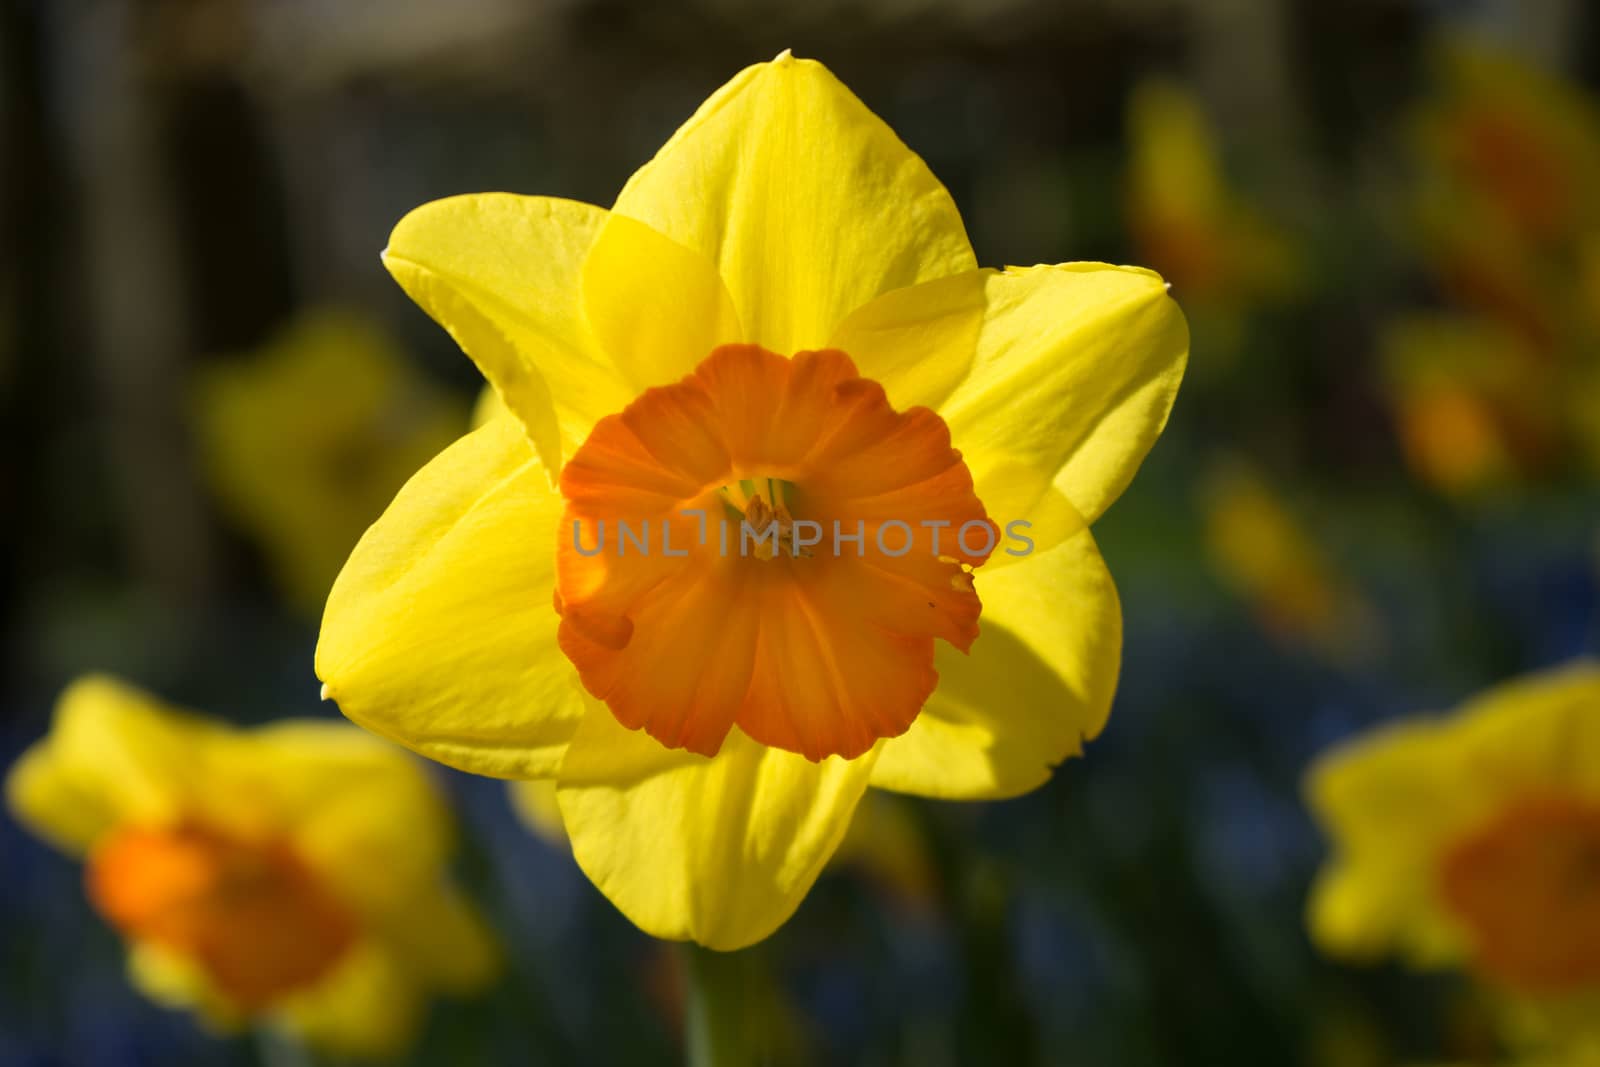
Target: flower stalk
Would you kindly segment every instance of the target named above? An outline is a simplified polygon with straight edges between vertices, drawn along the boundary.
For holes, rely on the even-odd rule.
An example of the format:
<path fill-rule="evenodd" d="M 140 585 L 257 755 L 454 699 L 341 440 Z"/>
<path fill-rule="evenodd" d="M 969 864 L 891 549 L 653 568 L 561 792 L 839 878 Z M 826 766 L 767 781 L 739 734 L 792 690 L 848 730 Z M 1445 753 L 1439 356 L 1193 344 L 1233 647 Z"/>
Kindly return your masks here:
<path fill-rule="evenodd" d="M 784 1023 L 781 1002 L 758 949 L 723 954 L 687 942 L 683 949 L 688 988 L 685 1016 L 686 1063 L 691 1067 L 741 1067 L 775 1062 L 776 1037 Z"/>

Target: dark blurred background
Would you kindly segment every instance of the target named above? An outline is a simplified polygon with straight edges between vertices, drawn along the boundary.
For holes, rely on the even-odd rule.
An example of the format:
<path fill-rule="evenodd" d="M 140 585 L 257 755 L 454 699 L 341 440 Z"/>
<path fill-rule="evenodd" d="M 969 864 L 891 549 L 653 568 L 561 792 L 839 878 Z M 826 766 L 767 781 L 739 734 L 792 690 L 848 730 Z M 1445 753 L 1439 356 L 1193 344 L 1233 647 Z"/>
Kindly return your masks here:
<path fill-rule="evenodd" d="M 461 430 L 481 382 L 450 340 L 402 295 L 377 261 L 391 227 L 412 206 L 449 194 L 503 189 L 609 203 L 626 179 L 723 80 L 784 48 L 824 61 L 921 154 L 952 191 L 985 265 L 1102 258 L 1166 272 L 1195 333 L 1189 375 L 1165 438 L 1096 534 L 1125 600 L 1123 683 L 1107 733 L 1033 796 L 992 806 L 901 802 L 888 822 L 895 843 L 830 869 L 795 919 L 758 950 L 782 983 L 801 1061 L 872 1064 L 1369 1065 L 1495 1056 L 1475 995 L 1455 980 L 1321 962 L 1303 935 L 1304 891 L 1324 849 L 1298 795 L 1303 768 L 1326 744 L 1397 713 L 1448 707 L 1486 683 L 1597 650 L 1600 616 L 1600 225 L 1589 202 L 1600 187 L 1600 8 L 1583 0 L 817 0 L 808 4 L 723 0 L 0 0 L 0 656 L 0 763 L 43 734 L 55 693 L 80 671 L 109 670 L 175 701 L 240 722 L 322 713 L 311 665 L 321 589 L 404 477 Z M 675 953 L 637 933 L 554 848 L 513 820 L 500 784 L 439 772 L 464 820 L 462 873 L 511 950 L 512 975 L 488 996 L 437 1007 L 413 1063 L 655 1063 L 678 1057 L 681 974 Z M 128 989 L 116 940 L 84 902 L 79 868 L 0 818 L 0 1065 L 295 1063 L 274 1046 L 208 1036 Z M 1463 76 L 1455 49 L 1493 57 Z"/>

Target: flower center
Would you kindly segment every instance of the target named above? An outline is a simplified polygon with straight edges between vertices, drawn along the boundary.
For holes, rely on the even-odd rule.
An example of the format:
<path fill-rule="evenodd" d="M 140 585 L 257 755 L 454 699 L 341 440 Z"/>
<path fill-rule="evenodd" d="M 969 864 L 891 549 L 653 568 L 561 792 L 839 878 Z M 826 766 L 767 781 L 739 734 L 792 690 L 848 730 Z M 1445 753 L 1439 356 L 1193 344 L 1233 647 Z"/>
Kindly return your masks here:
<path fill-rule="evenodd" d="M 681 383 L 649 390 L 622 411 L 599 421 L 561 473 L 566 506 L 557 551 L 556 607 L 563 617 L 558 638 L 586 688 L 630 728 L 643 728 L 667 746 L 713 755 L 735 724 L 755 740 L 818 760 L 831 755 L 853 757 L 908 728 L 938 680 L 931 664 L 936 637 L 965 650 L 976 636 L 980 605 L 970 575 L 995 547 L 996 535 L 942 419 L 924 407 L 896 413 L 878 384 L 862 378 L 842 351 L 802 352 L 788 359 L 750 344 L 718 347 Z"/>
<path fill-rule="evenodd" d="M 726 517 L 739 526 L 742 552 L 748 547 L 755 559 L 770 560 L 786 555 L 792 558 L 809 558 L 815 555 L 811 545 L 789 509 L 789 497 L 796 492 L 792 483 L 779 479 L 755 477 L 722 488 L 719 493 L 725 500 Z"/>
<path fill-rule="evenodd" d="M 131 940 L 152 942 L 194 960 L 238 1007 L 251 1012 L 324 976 L 356 938 L 355 921 L 284 842 L 238 839 L 197 825 L 185 824 L 171 829 L 121 829 L 95 847 L 86 872 L 89 896 L 97 911 Z"/>
<path fill-rule="evenodd" d="M 1466 115 L 1456 131 L 1452 162 L 1465 168 L 1470 178 L 1530 237 L 1545 238 L 1558 233 L 1570 214 L 1573 191 L 1567 176 L 1568 168 L 1552 147 L 1527 120 L 1507 109 L 1482 106 Z"/>
<path fill-rule="evenodd" d="M 1439 886 L 1446 905 L 1468 931 L 1483 972 L 1513 987 L 1538 992 L 1559 992 L 1600 982 L 1600 802 L 1563 795 L 1535 795 L 1514 803 L 1446 853 L 1438 868 Z"/>

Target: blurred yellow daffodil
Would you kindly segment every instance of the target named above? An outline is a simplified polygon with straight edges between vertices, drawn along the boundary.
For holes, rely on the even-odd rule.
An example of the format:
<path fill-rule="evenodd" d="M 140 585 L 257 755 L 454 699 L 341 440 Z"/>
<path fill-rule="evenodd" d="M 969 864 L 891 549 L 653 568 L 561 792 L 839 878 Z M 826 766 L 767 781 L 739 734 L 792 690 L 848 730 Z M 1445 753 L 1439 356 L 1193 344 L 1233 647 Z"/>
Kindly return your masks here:
<path fill-rule="evenodd" d="M 467 425 L 466 406 L 447 392 L 427 383 L 377 326 L 351 311 L 323 309 L 304 313 L 260 351 L 207 365 L 197 382 L 194 399 L 199 440 L 213 489 L 234 518 L 261 546 L 286 597 L 309 614 L 318 612 L 348 552 L 412 472 L 455 440 Z"/>
<path fill-rule="evenodd" d="M 76 682 L 61 696 L 51 733 L 21 756 L 6 780 L 7 801 L 19 821 L 62 850 L 84 858 L 89 901 L 129 944 L 130 977 L 160 1003 L 196 1010 L 210 1024 L 225 1029 L 259 1023 L 336 1055 L 387 1056 L 405 1047 L 432 992 L 466 992 L 486 984 L 497 968 L 497 953 L 477 915 L 444 876 L 453 833 L 449 813 L 420 765 L 407 754 L 345 723 L 299 720 L 244 731 L 164 705 L 127 685 L 97 675 Z"/>
<path fill-rule="evenodd" d="M 1309 907 L 1310 932 L 1330 954 L 1362 960 L 1396 952 L 1420 967 L 1464 967 L 1507 996 L 1516 1041 L 1578 1040 L 1599 1035 L 1600 981 L 1600 666 L 1584 663 L 1509 683 L 1476 698 L 1450 717 L 1400 722 L 1322 756 L 1307 778 L 1308 799 L 1332 839 L 1333 856 L 1315 884 Z"/>
<path fill-rule="evenodd" d="M 1368 649 L 1374 637 L 1376 618 L 1360 594 L 1341 579 L 1323 548 L 1260 472 L 1244 461 L 1230 461 L 1214 468 L 1203 489 L 1204 523 L 1207 552 L 1218 576 L 1251 604 L 1264 628 L 1284 636 L 1306 641 L 1337 657 L 1357 656 Z"/>
<path fill-rule="evenodd" d="M 1600 207 L 1591 192 L 1600 182 L 1600 113 L 1580 89 L 1529 63 L 1465 37 L 1442 40 L 1432 58 L 1437 88 L 1412 117 L 1411 133 L 1424 169 L 1422 199 L 1446 199 L 1467 212 L 1454 222 L 1459 226 L 1503 225 L 1523 243 L 1567 242 L 1574 234 L 1600 227 Z"/>
<path fill-rule="evenodd" d="M 1127 186 L 1129 226 L 1143 258 L 1171 280 L 1192 310 L 1202 309 L 1220 320 L 1230 319 L 1256 305 L 1288 295 L 1297 284 L 1299 264 L 1288 238 L 1235 196 L 1227 183 L 1214 130 L 1192 92 L 1175 82 L 1151 79 L 1137 87 L 1129 103 L 1128 133 L 1131 155 Z"/>
<path fill-rule="evenodd" d="M 1581 295 L 1582 275 L 1571 268 L 1576 243 L 1600 230 L 1600 207 L 1587 192 L 1600 183 L 1600 115 L 1581 90 L 1526 62 L 1469 39 L 1449 37 L 1439 44 L 1433 57 L 1435 90 L 1410 116 L 1408 127 L 1418 178 L 1413 194 L 1423 251 L 1439 279 L 1455 299 L 1477 312 L 1497 319 L 1538 348 L 1562 347 Z"/>
<path fill-rule="evenodd" d="M 1408 461 L 1425 480 L 1458 495 L 1563 473 L 1570 467 L 1600 470 L 1600 355 L 1600 205 L 1589 191 L 1600 185 L 1600 111 L 1582 88 L 1479 42 L 1449 37 L 1434 52 L 1435 90 L 1407 121 L 1417 177 L 1411 197 L 1421 251 L 1440 286 L 1462 311 L 1401 320 L 1386 331 L 1383 343 L 1391 392 Z"/>
<path fill-rule="evenodd" d="M 1415 315 L 1394 321 L 1385 328 L 1380 342 L 1386 388 L 1390 395 L 1406 460 L 1418 475 L 1444 492 L 1467 494 L 1498 488 L 1541 471 L 1553 461 L 1562 428 L 1552 366 L 1516 332 L 1489 320 L 1468 315 Z"/>
<path fill-rule="evenodd" d="M 507 408 L 417 473 L 357 547 L 330 594 L 316 660 L 325 691 L 351 719 L 443 762 L 485 775 L 556 780 L 556 805 L 579 866 L 628 917 L 651 934 L 730 950 L 765 937 L 792 913 L 842 839 L 868 786 L 949 798 L 1006 797 L 1034 789 L 1104 724 L 1119 669 L 1120 606 L 1088 526 L 1120 494 L 1163 427 L 1186 363 L 1187 330 L 1161 279 L 1149 271 L 1087 263 L 980 271 L 953 202 L 922 161 L 821 65 L 785 55 L 744 70 L 712 97 L 627 184 L 611 210 L 545 197 L 480 194 L 425 204 L 398 223 L 383 259 L 400 284 L 460 342 Z M 993 542 L 1001 528 L 1026 532 L 1032 550 Z M 783 538 L 746 554 L 747 529 Z M 717 543 L 731 521 L 734 551 Z"/>

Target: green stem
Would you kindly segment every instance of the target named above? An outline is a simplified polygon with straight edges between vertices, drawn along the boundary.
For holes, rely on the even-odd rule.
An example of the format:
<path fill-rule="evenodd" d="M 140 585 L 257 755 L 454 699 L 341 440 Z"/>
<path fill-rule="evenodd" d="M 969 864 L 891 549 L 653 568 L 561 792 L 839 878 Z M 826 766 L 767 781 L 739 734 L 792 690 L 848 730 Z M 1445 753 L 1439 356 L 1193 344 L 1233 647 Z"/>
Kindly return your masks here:
<path fill-rule="evenodd" d="M 744 970 L 743 961 L 737 954 L 721 954 L 690 944 L 685 947 L 684 955 L 688 979 L 685 1034 L 688 1067 L 735 1067 L 751 1062 L 748 1053 L 748 1015 L 745 1002 L 748 992 L 740 972 Z"/>
<path fill-rule="evenodd" d="M 255 1033 L 257 1056 L 262 1067 L 316 1067 L 316 1058 L 299 1038 L 283 1031 L 267 1028 L 258 1028 Z"/>
<path fill-rule="evenodd" d="M 688 995 L 685 1031 L 688 1067 L 747 1067 L 770 1062 L 771 1041 L 774 1035 L 774 991 L 755 950 L 721 954 L 689 943 L 683 950 L 688 979 Z"/>

